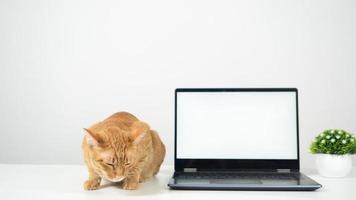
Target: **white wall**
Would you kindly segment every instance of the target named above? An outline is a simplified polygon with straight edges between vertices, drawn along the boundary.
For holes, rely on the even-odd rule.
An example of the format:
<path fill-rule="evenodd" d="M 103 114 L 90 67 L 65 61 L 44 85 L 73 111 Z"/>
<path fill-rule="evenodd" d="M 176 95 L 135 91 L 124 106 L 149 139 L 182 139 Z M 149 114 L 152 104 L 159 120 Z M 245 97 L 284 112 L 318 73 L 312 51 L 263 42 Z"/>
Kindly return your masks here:
<path fill-rule="evenodd" d="M 313 167 L 313 156 L 309 154 L 307 148 L 314 135 L 326 128 L 342 128 L 356 134 L 356 1 L 350 0 L 270 0 L 266 1 L 258 0 L 181 0 L 177 1 L 157 0 L 98 1 L 88 0 L 75 1 L 71 0 L 0 0 L 0 163 L 54 163 L 73 164 L 82 163 L 80 144 L 83 135 L 82 129 L 114 112 L 124 110 L 130 111 L 159 131 L 168 149 L 165 162 L 173 165 L 173 93 L 175 87 L 298 87 L 300 91 L 300 128 L 302 167 Z"/>

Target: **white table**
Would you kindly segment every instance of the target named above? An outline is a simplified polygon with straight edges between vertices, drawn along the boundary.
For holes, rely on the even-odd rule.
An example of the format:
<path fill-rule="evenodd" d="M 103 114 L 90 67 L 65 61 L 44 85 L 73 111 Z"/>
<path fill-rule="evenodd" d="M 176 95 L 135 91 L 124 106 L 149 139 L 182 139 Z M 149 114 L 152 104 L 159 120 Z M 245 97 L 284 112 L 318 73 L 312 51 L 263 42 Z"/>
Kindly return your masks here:
<path fill-rule="evenodd" d="M 202 199 L 206 200 L 210 199 L 227 200 L 234 199 L 243 200 L 247 199 L 280 200 L 285 200 L 289 199 L 302 200 L 306 199 L 321 200 L 356 200 L 356 168 L 353 169 L 353 173 L 346 178 L 335 179 L 331 178 L 325 178 L 318 176 L 314 170 L 301 170 L 306 174 L 323 185 L 324 187 L 314 192 L 274 192 L 252 191 L 184 191 L 168 190 L 167 183 L 173 171 L 172 167 L 163 166 L 159 174 L 149 182 L 142 184 L 139 190 L 133 191 L 125 191 L 112 184 L 104 181 L 104 185 L 98 190 L 92 191 L 84 191 L 82 186 L 87 177 L 87 172 L 85 166 L 77 165 L 16 165 L 0 164 L 0 200 L 14 199 L 19 200 L 30 199 L 34 199 L 38 200 L 43 199 L 49 200 L 56 199 L 78 200 L 83 199 L 103 200 L 138 199 L 170 200 L 179 199 L 187 200 L 192 199 Z"/>

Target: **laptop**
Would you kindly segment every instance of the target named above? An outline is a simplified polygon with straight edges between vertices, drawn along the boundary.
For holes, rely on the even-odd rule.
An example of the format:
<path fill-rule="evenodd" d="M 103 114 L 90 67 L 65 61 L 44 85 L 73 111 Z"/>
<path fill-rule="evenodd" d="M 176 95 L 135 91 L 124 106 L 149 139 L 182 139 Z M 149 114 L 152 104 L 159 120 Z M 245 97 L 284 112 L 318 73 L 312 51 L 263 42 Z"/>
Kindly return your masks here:
<path fill-rule="evenodd" d="M 204 89 L 180 88 L 175 90 L 175 171 L 168 184 L 171 189 L 194 190 L 257 190 L 296 191 L 309 191 L 318 189 L 322 186 L 299 171 L 300 167 L 298 128 L 298 92 L 296 88 L 218 88 Z"/>

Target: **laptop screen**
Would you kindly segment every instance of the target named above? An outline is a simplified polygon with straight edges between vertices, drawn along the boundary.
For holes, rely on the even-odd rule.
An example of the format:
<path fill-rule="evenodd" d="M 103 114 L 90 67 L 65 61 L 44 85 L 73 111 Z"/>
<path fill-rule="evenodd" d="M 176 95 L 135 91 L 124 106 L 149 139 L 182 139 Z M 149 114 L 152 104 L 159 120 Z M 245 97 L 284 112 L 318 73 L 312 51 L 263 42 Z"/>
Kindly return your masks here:
<path fill-rule="evenodd" d="M 176 155 L 178 159 L 288 159 L 298 159 L 297 122 L 297 108 L 296 91 L 195 91 L 181 92 L 177 92 L 176 101 Z"/>

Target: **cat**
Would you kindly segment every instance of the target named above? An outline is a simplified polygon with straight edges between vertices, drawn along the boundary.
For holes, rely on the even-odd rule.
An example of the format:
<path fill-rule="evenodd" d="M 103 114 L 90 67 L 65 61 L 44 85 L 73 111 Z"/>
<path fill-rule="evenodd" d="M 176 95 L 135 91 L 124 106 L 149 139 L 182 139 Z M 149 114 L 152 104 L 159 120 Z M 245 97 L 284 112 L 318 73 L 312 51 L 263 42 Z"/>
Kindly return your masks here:
<path fill-rule="evenodd" d="M 84 159 L 88 169 L 89 175 L 88 180 L 84 182 L 84 189 L 89 190 L 99 189 L 102 178 L 106 179 L 112 182 L 121 182 L 122 188 L 129 190 L 134 190 L 139 187 L 139 183 L 147 180 L 158 173 L 165 156 L 165 147 L 156 131 L 150 129 L 149 125 L 141 121 L 133 115 L 127 112 L 119 112 L 112 115 L 103 121 L 96 124 L 85 130 L 85 135 L 82 143 L 82 147 L 84 155 Z"/>

